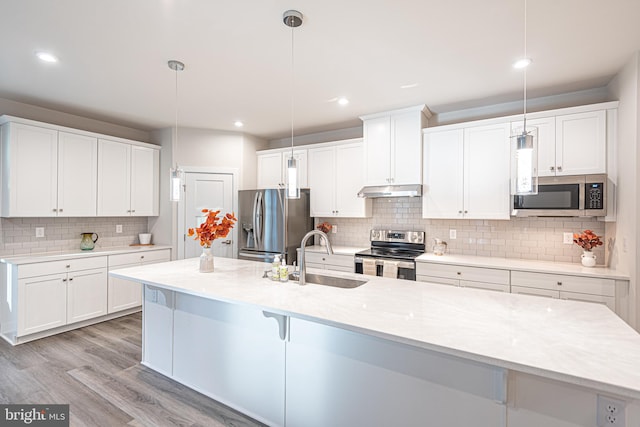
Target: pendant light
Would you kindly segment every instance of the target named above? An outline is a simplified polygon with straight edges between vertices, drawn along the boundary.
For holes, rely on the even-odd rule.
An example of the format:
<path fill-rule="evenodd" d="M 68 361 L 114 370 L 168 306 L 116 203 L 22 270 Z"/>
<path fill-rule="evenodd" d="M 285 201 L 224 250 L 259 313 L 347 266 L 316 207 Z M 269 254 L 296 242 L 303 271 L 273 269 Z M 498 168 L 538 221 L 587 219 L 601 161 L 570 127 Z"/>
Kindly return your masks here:
<path fill-rule="evenodd" d="M 524 0 L 524 57 L 513 65 L 516 68 L 523 68 L 523 79 L 524 83 L 523 96 L 523 131 L 512 137 L 513 141 L 511 145 L 512 156 L 512 194 L 517 195 L 528 195 L 537 194 L 538 190 L 537 137 L 537 128 L 527 130 L 527 121 L 526 117 L 527 109 L 527 68 L 531 61 L 527 56 L 527 0 Z"/>
<path fill-rule="evenodd" d="M 283 13 L 283 21 L 285 25 L 291 28 L 291 156 L 287 163 L 286 190 L 286 198 L 291 199 L 299 199 L 300 197 L 297 162 L 294 156 L 294 76 L 295 76 L 294 69 L 294 28 L 301 26 L 303 21 L 303 16 L 299 11 L 293 10 L 289 10 Z"/>
<path fill-rule="evenodd" d="M 177 150 L 178 130 L 178 72 L 183 71 L 185 67 L 184 63 L 176 60 L 168 60 L 168 67 L 175 72 L 175 121 L 174 136 L 172 140 L 172 155 L 175 159 Z M 170 178 L 169 185 L 170 189 L 169 200 L 175 202 L 180 201 L 184 171 L 180 168 L 176 162 L 175 167 L 170 168 Z"/>

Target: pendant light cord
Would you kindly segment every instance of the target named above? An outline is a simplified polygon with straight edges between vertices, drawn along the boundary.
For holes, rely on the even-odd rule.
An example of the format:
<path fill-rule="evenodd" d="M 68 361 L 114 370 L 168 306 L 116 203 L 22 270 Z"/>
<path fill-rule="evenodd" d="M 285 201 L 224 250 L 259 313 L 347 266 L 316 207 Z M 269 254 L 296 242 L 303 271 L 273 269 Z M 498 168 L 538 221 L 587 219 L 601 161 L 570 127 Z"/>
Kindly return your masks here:
<path fill-rule="evenodd" d="M 175 75 L 175 123 L 174 138 L 172 144 L 172 156 L 176 159 L 175 164 L 178 170 L 178 165 L 176 155 L 177 146 L 178 132 L 178 74 L 178 69 L 176 66 Z"/>
<path fill-rule="evenodd" d="M 527 102 L 527 67 L 525 67 L 523 71 L 524 71 L 524 100 L 523 104 L 524 104 L 523 108 L 524 128 L 524 132 L 526 135 L 526 124 Z M 527 0 L 524 0 L 524 59 L 527 59 Z"/>
<path fill-rule="evenodd" d="M 291 26 L 291 95 L 291 153 L 291 157 L 294 158 L 294 97 L 295 75 L 294 50 L 294 26 Z"/>

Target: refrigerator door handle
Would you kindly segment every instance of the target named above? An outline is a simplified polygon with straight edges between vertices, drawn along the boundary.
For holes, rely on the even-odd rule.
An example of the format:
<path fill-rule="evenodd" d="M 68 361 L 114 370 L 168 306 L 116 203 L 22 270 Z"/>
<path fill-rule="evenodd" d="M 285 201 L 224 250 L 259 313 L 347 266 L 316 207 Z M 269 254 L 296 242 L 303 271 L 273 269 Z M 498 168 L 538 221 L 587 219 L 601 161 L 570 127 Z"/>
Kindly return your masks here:
<path fill-rule="evenodd" d="M 257 212 L 258 204 L 259 192 L 256 192 L 254 196 L 253 210 L 252 217 L 254 236 L 254 244 L 256 248 L 260 247 L 259 241 L 259 237 L 257 219 Z"/>
<path fill-rule="evenodd" d="M 256 213 L 255 217 L 256 225 L 255 230 L 256 230 L 255 234 L 256 244 L 258 249 L 262 249 L 264 244 L 263 239 L 264 206 L 263 193 L 259 191 L 256 196 Z"/>

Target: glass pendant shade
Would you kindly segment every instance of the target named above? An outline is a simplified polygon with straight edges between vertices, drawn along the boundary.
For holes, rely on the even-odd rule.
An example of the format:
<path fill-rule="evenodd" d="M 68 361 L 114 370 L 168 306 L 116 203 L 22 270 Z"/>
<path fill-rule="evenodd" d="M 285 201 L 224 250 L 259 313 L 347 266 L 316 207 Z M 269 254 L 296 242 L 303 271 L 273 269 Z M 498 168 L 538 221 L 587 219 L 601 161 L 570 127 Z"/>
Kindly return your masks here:
<path fill-rule="evenodd" d="M 170 201 L 180 201 L 183 177 L 184 172 L 180 168 L 176 167 L 170 169 L 170 180 L 169 185 L 170 189 L 170 193 L 169 197 Z"/>
<path fill-rule="evenodd" d="M 298 183 L 298 171 L 296 158 L 292 158 L 288 159 L 287 166 L 286 196 L 287 199 L 300 199 L 300 191 Z"/>
<path fill-rule="evenodd" d="M 537 130 L 533 129 L 528 132 L 524 130 L 512 138 L 512 195 L 530 195 L 538 193 L 537 158 Z"/>

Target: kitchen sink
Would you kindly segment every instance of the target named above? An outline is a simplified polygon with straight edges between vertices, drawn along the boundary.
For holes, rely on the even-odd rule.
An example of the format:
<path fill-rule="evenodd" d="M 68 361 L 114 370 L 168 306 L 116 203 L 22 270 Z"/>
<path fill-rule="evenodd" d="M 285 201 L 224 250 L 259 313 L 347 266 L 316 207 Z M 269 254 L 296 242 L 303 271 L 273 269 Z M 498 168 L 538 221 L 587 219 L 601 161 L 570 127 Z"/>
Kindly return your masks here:
<path fill-rule="evenodd" d="M 307 273 L 306 276 L 306 283 L 310 283 L 315 284 L 349 289 L 356 288 L 367 283 L 367 280 L 361 280 L 339 277 L 329 276 L 317 274 Z M 292 279 L 294 278 L 290 276 Z"/>

